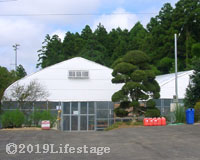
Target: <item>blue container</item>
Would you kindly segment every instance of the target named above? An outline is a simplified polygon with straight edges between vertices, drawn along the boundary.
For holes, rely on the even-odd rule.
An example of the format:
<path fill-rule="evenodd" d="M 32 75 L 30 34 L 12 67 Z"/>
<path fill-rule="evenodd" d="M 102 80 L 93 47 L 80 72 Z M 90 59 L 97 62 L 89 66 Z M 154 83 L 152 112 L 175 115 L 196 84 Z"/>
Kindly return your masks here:
<path fill-rule="evenodd" d="M 194 114 L 195 110 L 192 108 L 190 108 L 186 110 L 186 120 L 187 124 L 194 124 Z"/>

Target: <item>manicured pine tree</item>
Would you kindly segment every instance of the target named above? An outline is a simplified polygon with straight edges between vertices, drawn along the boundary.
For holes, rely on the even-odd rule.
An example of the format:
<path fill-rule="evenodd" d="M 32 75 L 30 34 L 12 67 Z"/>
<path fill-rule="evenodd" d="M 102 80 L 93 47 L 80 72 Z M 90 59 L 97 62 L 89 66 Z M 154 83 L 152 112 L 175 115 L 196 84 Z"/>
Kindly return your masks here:
<path fill-rule="evenodd" d="M 125 108 L 121 105 L 125 103 L 125 102 L 129 102 L 128 108 L 133 106 L 133 110 L 135 114 L 141 110 L 139 106 L 139 101 L 144 100 L 152 99 L 154 98 L 156 99 L 160 97 L 160 88 L 156 80 L 155 79 L 155 74 L 150 64 L 149 63 L 149 58 L 145 53 L 141 51 L 136 50 L 134 51 L 130 51 L 121 58 L 116 61 L 113 65 L 114 69 L 112 73 L 113 76 L 112 83 L 120 83 L 124 84 L 122 88 L 120 90 L 113 94 L 112 99 L 113 102 L 120 102 L 120 107 Z"/>

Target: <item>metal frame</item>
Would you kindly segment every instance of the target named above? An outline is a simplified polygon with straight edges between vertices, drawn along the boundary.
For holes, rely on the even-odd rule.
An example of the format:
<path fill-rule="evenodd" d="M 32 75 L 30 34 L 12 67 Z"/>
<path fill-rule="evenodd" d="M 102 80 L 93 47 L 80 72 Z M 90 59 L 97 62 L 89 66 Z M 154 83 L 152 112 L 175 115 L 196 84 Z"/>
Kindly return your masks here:
<path fill-rule="evenodd" d="M 86 131 L 96 131 L 96 104 L 94 101 L 94 114 L 89 114 L 89 102 L 85 102 L 87 103 L 87 113 L 85 114 L 81 114 L 81 102 L 77 102 L 78 104 L 78 115 L 73 115 L 71 111 L 72 111 L 72 103 L 74 102 L 61 102 L 61 109 L 62 107 L 61 111 L 62 110 L 61 114 L 62 112 L 61 117 L 61 130 L 64 131 L 65 131 L 63 125 L 63 120 L 64 116 L 69 116 L 70 121 L 69 124 L 69 130 L 65 130 L 69 132 Z M 81 130 L 81 116 L 86 116 L 87 118 L 87 130 Z M 77 130 L 72 130 L 72 116 L 77 116 L 78 118 L 78 124 L 77 124 L 78 126 Z M 89 127 L 88 128 L 89 124 L 89 116 L 94 116 L 94 130 L 90 130 L 88 129 Z M 69 103 L 70 105 L 70 107 L 69 114 L 64 114 L 64 103 Z"/>

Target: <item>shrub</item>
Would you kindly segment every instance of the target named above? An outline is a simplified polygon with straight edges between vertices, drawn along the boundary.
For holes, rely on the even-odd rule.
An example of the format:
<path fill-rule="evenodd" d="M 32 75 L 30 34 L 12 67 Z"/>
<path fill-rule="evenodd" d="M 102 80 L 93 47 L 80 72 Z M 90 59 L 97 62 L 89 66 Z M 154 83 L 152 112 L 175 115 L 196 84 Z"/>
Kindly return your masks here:
<path fill-rule="evenodd" d="M 24 116 L 23 112 L 22 112 L 18 110 L 12 112 L 11 113 L 13 117 L 11 118 L 13 122 L 13 126 L 16 127 L 21 127 L 22 125 L 23 124 L 24 124 L 25 117 Z"/>
<path fill-rule="evenodd" d="M 2 127 L 5 128 L 13 127 L 11 119 L 11 115 L 9 111 L 7 111 L 3 113 L 1 117 Z"/>
<path fill-rule="evenodd" d="M 197 102 L 195 106 L 194 105 L 195 113 L 195 122 L 196 122 L 200 121 L 200 102 Z"/>
<path fill-rule="evenodd" d="M 179 123 L 184 123 L 185 121 L 185 108 L 182 106 L 178 106 L 180 105 L 176 106 L 174 113 L 176 118 L 176 122 Z"/>
<path fill-rule="evenodd" d="M 17 110 L 13 110 L 15 111 L 8 111 L 4 112 L 1 118 L 2 122 L 3 129 L 4 128 L 19 127 L 21 127 L 24 122 L 24 115 L 21 111 Z"/>
<path fill-rule="evenodd" d="M 32 125 L 32 118 L 31 120 L 30 116 L 25 116 L 24 126 L 25 125 L 27 127 L 31 127 Z"/>
<path fill-rule="evenodd" d="M 39 110 L 34 110 L 34 112 L 30 115 L 30 119 L 33 125 L 34 124 L 35 126 L 39 126 L 39 124 L 42 118 L 42 112 Z"/>
<path fill-rule="evenodd" d="M 124 117 L 128 116 L 128 114 L 129 112 L 124 109 L 120 108 L 120 107 L 116 108 L 115 107 L 114 111 L 117 117 Z"/>
<path fill-rule="evenodd" d="M 46 111 L 41 112 L 41 121 L 44 120 L 49 120 L 50 122 L 51 127 L 53 127 L 53 126 L 56 121 L 56 116 L 52 114 L 49 110 L 44 110 Z"/>
<path fill-rule="evenodd" d="M 146 114 L 145 112 L 145 117 L 160 117 L 160 110 L 156 108 L 152 109 L 147 109 Z"/>
<path fill-rule="evenodd" d="M 156 104 L 154 100 L 151 99 L 147 101 L 146 105 L 148 109 L 155 109 Z"/>

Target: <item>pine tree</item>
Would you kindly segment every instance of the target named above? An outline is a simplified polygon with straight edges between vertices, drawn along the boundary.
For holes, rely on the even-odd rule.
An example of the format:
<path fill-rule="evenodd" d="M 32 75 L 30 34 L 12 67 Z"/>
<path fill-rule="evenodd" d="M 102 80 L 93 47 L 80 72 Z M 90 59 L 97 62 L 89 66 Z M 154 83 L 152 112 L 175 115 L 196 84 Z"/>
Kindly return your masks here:
<path fill-rule="evenodd" d="M 18 67 L 17 65 L 16 74 L 19 79 L 25 77 L 27 74 L 23 66 L 20 64 Z"/>
<path fill-rule="evenodd" d="M 200 100 L 200 59 L 197 59 L 193 61 L 194 71 L 192 75 L 190 77 L 190 82 L 186 90 L 186 93 L 184 101 L 186 107 L 193 108 L 195 106 L 196 102 L 199 102 Z"/>
<path fill-rule="evenodd" d="M 113 102 L 120 102 L 120 106 L 123 108 L 121 105 L 125 103 L 126 102 L 129 104 L 128 107 L 133 107 L 136 113 L 140 111 L 139 102 L 141 100 L 145 100 L 155 98 L 155 99 L 160 97 L 160 88 L 156 80 L 155 79 L 155 74 L 150 64 L 149 63 L 149 58 L 144 52 L 135 50 L 136 51 L 130 51 L 121 58 L 115 62 L 113 66 L 114 68 L 112 74 L 114 78 L 112 79 L 112 83 L 124 83 L 123 87 L 120 90 L 113 94 L 112 99 Z"/>

